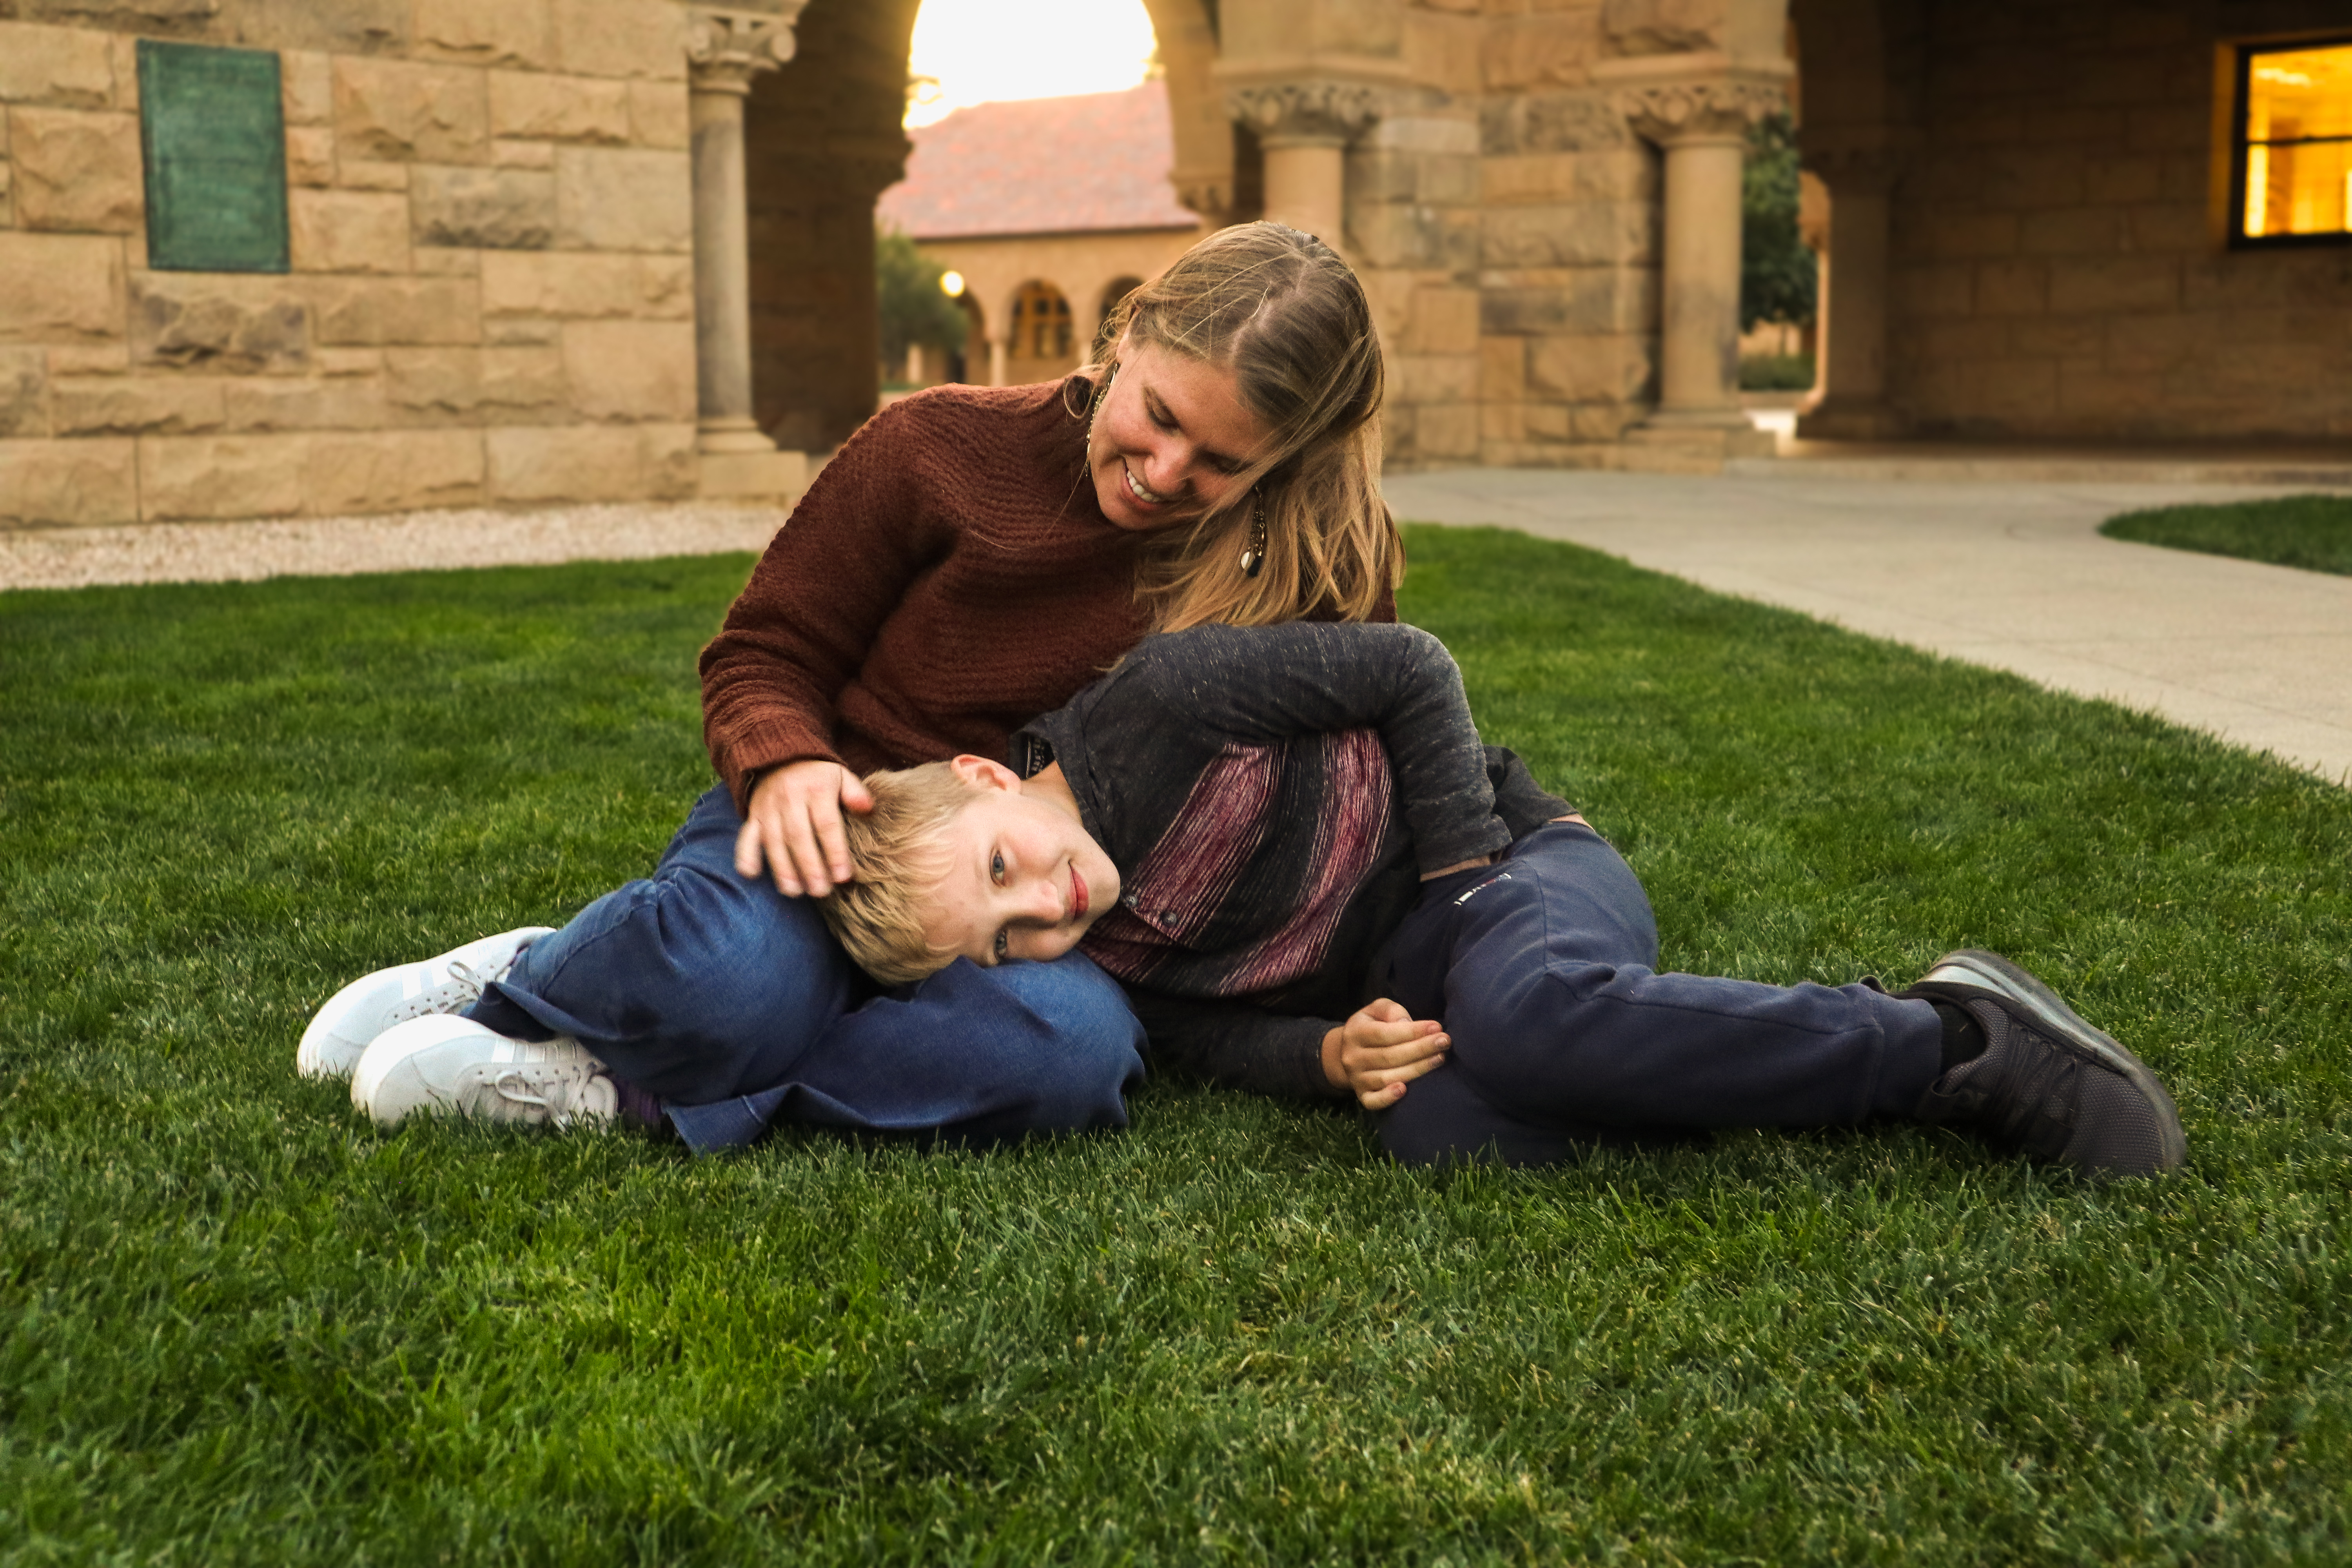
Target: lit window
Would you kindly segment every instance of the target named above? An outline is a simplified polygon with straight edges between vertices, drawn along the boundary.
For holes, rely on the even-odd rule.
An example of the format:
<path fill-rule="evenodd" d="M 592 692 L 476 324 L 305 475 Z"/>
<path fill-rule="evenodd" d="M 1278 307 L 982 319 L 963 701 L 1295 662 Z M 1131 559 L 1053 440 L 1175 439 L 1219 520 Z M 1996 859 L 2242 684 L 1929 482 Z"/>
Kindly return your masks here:
<path fill-rule="evenodd" d="M 2232 232 L 2233 243 L 2287 243 L 2352 239 L 2352 39 L 2318 44 L 2242 47 Z"/>

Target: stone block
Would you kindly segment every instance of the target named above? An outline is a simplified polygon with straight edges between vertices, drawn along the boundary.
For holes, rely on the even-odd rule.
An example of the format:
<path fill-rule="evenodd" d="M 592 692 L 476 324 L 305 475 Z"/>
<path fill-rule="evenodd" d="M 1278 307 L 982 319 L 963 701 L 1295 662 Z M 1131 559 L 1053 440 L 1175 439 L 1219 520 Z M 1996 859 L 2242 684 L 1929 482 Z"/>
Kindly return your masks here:
<path fill-rule="evenodd" d="M 1393 362 L 1393 378 L 1390 383 L 1389 396 L 1403 404 L 1475 403 L 1479 395 L 1479 359 L 1475 353 L 1448 355 L 1399 354 Z"/>
<path fill-rule="evenodd" d="M 486 465 L 482 435 L 473 430 L 383 431 L 311 437 L 302 476 L 307 510 L 314 515 L 352 515 L 476 504 L 483 499 Z"/>
<path fill-rule="evenodd" d="M 481 335 L 478 285 L 467 278 L 315 279 L 310 294 L 319 342 L 341 346 L 423 345 L 479 342 Z"/>
<path fill-rule="evenodd" d="M 331 124 L 334 104 L 331 57 L 322 52 L 305 50 L 284 50 L 280 58 L 281 104 L 284 120 L 289 126 L 322 127 Z"/>
<path fill-rule="evenodd" d="M 1528 396 L 1546 399 L 1557 398 L 1570 403 L 1633 403 L 1649 396 L 1653 369 L 1648 340 L 1640 334 L 1616 334 L 1536 338 L 1528 345 L 1527 379 Z"/>
<path fill-rule="evenodd" d="M 2128 227 L 2133 249 L 2141 252 L 2190 254 L 2205 253 L 2214 242 L 2211 218 L 2202 205 L 2167 204 L 2138 206 L 2128 210 Z"/>
<path fill-rule="evenodd" d="M 327 381 L 300 378 L 230 378 L 223 388 L 223 419 L 227 428 L 240 432 L 377 429 L 390 423 L 383 386 L 377 379 L 353 376 Z"/>
<path fill-rule="evenodd" d="M 49 375 L 53 376 L 85 374 L 96 375 L 126 374 L 130 368 L 130 349 L 127 342 L 74 344 L 51 344 L 47 351 Z"/>
<path fill-rule="evenodd" d="M 47 351 L 35 347 L 0 348 L 0 439 L 42 437 L 51 434 L 47 400 L 49 378 Z"/>
<path fill-rule="evenodd" d="M 1981 315 L 2037 315 L 2047 308 L 2048 295 L 2047 264 L 2040 261 L 1990 261 L 1978 265 L 1975 282 L 1975 310 Z"/>
<path fill-rule="evenodd" d="M 491 500 L 524 503 L 665 499 L 691 493 L 698 471 L 692 425 L 664 426 L 495 426 L 484 432 Z"/>
<path fill-rule="evenodd" d="M 572 405 L 592 419 L 692 420 L 697 407 L 697 372 L 693 330 L 688 322 L 608 321 L 569 321 L 562 330 L 562 353 Z"/>
<path fill-rule="evenodd" d="M 705 499 L 770 499 L 787 504 L 806 489 L 809 477 L 807 455 L 797 450 L 699 454 L 697 495 Z"/>
<path fill-rule="evenodd" d="M 1950 263 L 1929 266 L 1910 266 L 1895 270 L 1894 295 L 1897 313 L 1906 318 L 1966 316 L 1973 310 L 1972 269 L 1965 263 Z"/>
<path fill-rule="evenodd" d="M 313 321 L 298 283 L 274 276 L 144 271 L 132 276 L 128 304 L 131 353 L 134 363 L 240 374 L 293 374 L 309 367 Z"/>
<path fill-rule="evenodd" d="M 1590 12 L 1572 11 L 1494 18 L 1489 24 L 1482 43 L 1482 76 L 1488 91 L 1511 92 L 1538 87 L 1580 86 L 1589 80 L 1590 67 L 1602 42 Z"/>
<path fill-rule="evenodd" d="M 675 83 L 633 81 L 628 84 L 629 118 L 632 140 L 640 146 L 667 149 L 686 149 L 690 145 L 689 95 L 685 86 Z"/>
<path fill-rule="evenodd" d="M 1504 207 L 1482 213 L 1482 262 L 1488 267 L 1513 268 L 1573 268 L 1652 261 L 1655 258 L 1657 218 L 1651 204 L 1630 202 L 1582 202 L 1568 204 Z"/>
<path fill-rule="evenodd" d="M 2011 353 L 2011 338 L 2003 323 L 1966 321 L 1937 320 L 1919 324 L 1906 334 L 1912 351 L 1925 363 L 1938 366 Z"/>
<path fill-rule="evenodd" d="M 560 346 L 563 322 L 554 318 L 508 316 L 487 319 L 482 325 L 483 343 L 494 346 Z"/>
<path fill-rule="evenodd" d="M 1418 114 L 1400 111 L 1377 120 L 1361 139 L 1360 145 L 1413 154 L 1476 157 L 1481 152 L 1478 121 L 1465 115 Z"/>
<path fill-rule="evenodd" d="M 2060 359 L 2090 359 L 2098 357 L 2107 338 L 2107 322 L 2100 317 L 2053 316 L 2021 320 L 2009 326 L 2007 342 L 2015 353 L 2029 357 Z"/>
<path fill-rule="evenodd" d="M 314 352 L 314 369 L 320 376 L 334 377 L 380 374 L 383 366 L 383 350 L 370 348 L 321 348 Z"/>
<path fill-rule="evenodd" d="M 17 108 L 8 110 L 7 145 L 15 171 L 14 199 L 16 224 L 23 228 L 127 234 L 140 227 L 143 207 L 143 176 L 137 119 L 134 115 L 58 109 Z"/>
<path fill-rule="evenodd" d="M 298 515 L 304 507 L 303 470 L 310 437 L 301 435 L 242 435 L 233 436 L 143 437 L 138 442 L 141 514 L 143 521 L 268 518 Z"/>
<path fill-rule="evenodd" d="M 686 74 L 682 9 L 667 0 L 550 0 L 555 68 L 583 75 L 682 80 Z"/>
<path fill-rule="evenodd" d="M 544 142 L 499 140 L 493 142 L 491 162 L 494 166 L 552 171 L 554 165 L 554 145 Z"/>
<path fill-rule="evenodd" d="M 414 238 L 418 245 L 514 249 L 545 248 L 552 240 L 556 221 L 555 178 L 549 174 L 522 170 L 419 164 L 413 171 L 411 203 Z"/>
<path fill-rule="evenodd" d="M 415 270 L 418 276 L 441 277 L 479 277 L 481 252 L 472 247 L 419 246 L 413 251 Z"/>
<path fill-rule="evenodd" d="M 2001 358 L 1976 361 L 1956 368 L 1959 382 L 1958 405 L 1963 420 L 1980 420 L 2002 429 L 2030 428 L 2032 422 L 2051 419 L 2057 411 L 2057 364 L 2056 361 Z"/>
<path fill-rule="evenodd" d="M 2113 255 L 2125 249 L 2126 230 L 2125 212 L 2116 208 L 2089 207 L 2074 209 L 2028 213 L 2022 216 L 2019 229 L 2020 247 L 2027 254 L 2054 256 Z"/>
<path fill-rule="evenodd" d="M 1633 136 L 1624 118 L 1602 93 L 1584 92 L 1529 92 L 1489 97 L 1480 110 L 1481 149 L 1487 156 L 1620 149 L 1633 145 Z"/>
<path fill-rule="evenodd" d="M 509 424 L 546 421 L 569 415 L 569 389 L 562 353 L 555 347 L 398 349 L 386 352 L 386 384 L 391 404 L 403 422 L 415 424 Z"/>
<path fill-rule="evenodd" d="M 0 522 L 22 526 L 88 526 L 131 523 L 139 521 L 137 473 L 134 441 L 126 439 L 0 441 Z"/>
<path fill-rule="evenodd" d="M 105 110 L 115 105 L 114 62 L 108 35 L 89 28 L 45 26 L 24 22 L 0 21 L 0 102 Z"/>
<path fill-rule="evenodd" d="M 2078 145 L 2063 145 L 1996 149 L 1982 159 L 1984 205 L 2004 209 L 2074 206 L 2083 204 L 2086 183 L 2084 154 Z"/>
<path fill-rule="evenodd" d="M 2207 314 L 2154 314 L 2099 318 L 2086 324 L 2097 328 L 2104 346 L 2098 356 L 2107 371 L 2149 376 L 2168 371 L 2211 353 L 2218 356 L 2243 344 L 2242 323 L 2227 323 L 2222 317 Z"/>
<path fill-rule="evenodd" d="M 1546 203 L 1597 201 L 1652 201 L 1656 194 L 1656 161 L 1631 148 L 1614 152 L 1524 154 L 1483 159 L 1481 197 L 1490 206 Z"/>
<path fill-rule="evenodd" d="M 1655 274 L 1645 269 L 1601 267 L 1523 276 L 1511 282 L 1487 287 L 1482 291 L 1481 312 L 1482 331 L 1488 334 L 1593 334 L 1641 330 L 1654 316 Z"/>
<path fill-rule="evenodd" d="M 403 162 L 364 159 L 344 156 L 338 159 L 336 183 L 343 188 L 371 192 L 404 193 L 411 187 L 411 165 Z"/>
<path fill-rule="evenodd" d="M 219 429 L 224 421 L 223 378 L 147 375 L 58 378 L 54 387 L 53 426 L 58 436 L 131 436 L 151 434 L 185 434 Z"/>
<path fill-rule="evenodd" d="M 454 60 L 480 65 L 544 67 L 552 59 L 550 23 L 544 0 L 497 0 L 497 4 L 484 4 L 482 0 L 416 0 L 414 16 L 415 52 L 418 58 Z"/>
<path fill-rule="evenodd" d="M 394 60 L 339 57 L 333 61 L 335 128 L 346 154 L 362 158 L 443 163 L 482 163 L 488 158 L 488 108 L 483 72 L 475 69 L 415 64 Z"/>
<path fill-rule="evenodd" d="M 2178 310 L 2181 297 L 2180 265 L 2177 259 L 2162 257 L 2121 256 L 2103 258 L 2063 258 L 2052 262 L 2050 309 L 2054 312 L 2105 313 Z"/>
<path fill-rule="evenodd" d="M 214 18 L 211 33 L 224 40 L 252 39 L 286 50 L 358 55 L 398 54 L 409 45 L 412 0 L 186 0 Z"/>
<path fill-rule="evenodd" d="M 1412 291 L 1409 324 L 1400 344 L 1403 353 L 1453 354 L 1479 353 L 1479 297 L 1474 289 L 1442 287 L 1421 287 Z"/>
<path fill-rule="evenodd" d="M 1477 458 L 1479 444 L 1479 410 L 1475 405 L 1426 405 L 1416 411 L 1414 438 L 1415 456 L 1423 460 L 1472 461 Z"/>
<path fill-rule="evenodd" d="M 0 342 L 68 342 L 121 337 L 123 330 L 123 241 L 112 237 L 41 234 L 0 230 Z"/>
<path fill-rule="evenodd" d="M 494 136 L 621 145 L 631 142 L 630 84 L 620 80 L 562 76 L 538 72 L 492 71 L 488 78 L 490 125 Z"/>
<path fill-rule="evenodd" d="M 2158 200 L 2163 194 L 2162 179 L 2163 161 L 2158 157 L 2143 155 L 2096 158 L 2088 162 L 2085 168 L 2085 196 L 2091 204 L 2107 205 L 2146 203 Z"/>
<path fill-rule="evenodd" d="M 1446 15 L 1443 13 L 1475 13 L 1480 5 L 1468 0 L 1435 0 L 1425 9 L 1408 9 L 1403 16 L 1403 37 L 1399 58 L 1412 62 L 1417 79 L 1448 93 L 1464 95 L 1473 102 L 1482 88 L 1483 77 L 1480 43 L 1486 27 L 1483 19 L 1474 15 Z"/>
<path fill-rule="evenodd" d="M 408 200 L 401 195 L 298 189 L 288 192 L 292 268 L 299 272 L 406 273 L 412 269 Z"/>
<path fill-rule="evenodd" d="M 334 144 L 331 130 L 322 126 L 289 126 L 286 133 L 287 174 L 289 186 L 321 188 L 333 184 L 335 177 Z"/>
<path fill-rule="evenodd" d="M 692 233 L 691 174 L 688 153 L 642 149 L 564 147 L 557 149 L 556 170 L 559 244 L 568 248 L 620 251 L 690 252 Z"/>
<path fill-rule="evenodd" d="M 691 320 L 694 309 L 691 258 L 665 256 L 588 254 L 567 252 L 523 253 L 488 251 L 481 256 L 481 304 L 488 316 Z"/>
<path fill-rule="evenodd" d="M 2020 215 L 2007 212 L 1959 212 L 1926 214 L 1923 227 L 1926 253 L 1930 258 L 1949 259 L 2007 256 L 2019 249 Z M 2032 214 L 2027 219 L 2068 216 L 2057 214 Z"/>
<path fill-rule="evenodd" d="M 1517 401 L 1527 395 L 1526 363 L 1530 338 L 1514 335 L 1480 338 L 1481 374 L 1481 395 L 1489 403 Z"/>
<path fill-rule="evenodd" d="M 14 206 L 12 190 L 12 165 L 5 161 L 5 156 L 0 156 L 0 228 L 15 227 Z"/>

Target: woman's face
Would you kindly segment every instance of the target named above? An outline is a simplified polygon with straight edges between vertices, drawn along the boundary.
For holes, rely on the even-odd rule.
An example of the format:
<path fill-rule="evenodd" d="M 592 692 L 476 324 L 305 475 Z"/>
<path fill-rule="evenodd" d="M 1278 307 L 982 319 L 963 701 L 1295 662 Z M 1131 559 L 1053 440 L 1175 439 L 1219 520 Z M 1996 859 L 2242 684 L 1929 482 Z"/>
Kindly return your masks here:
<path fill-rule="evenodd" d="M 1265 426 L 1244 405 L 1234 372 L 1160 347 L 1123 339 L 1117 354 L 1118 369 L 1094 420 L 1088 441 L 1088 462 L 1101 510 L 1116 526 L 1142 532 L 1195 520 L 1234 495 L 1237 479 L 1272 438 Z"/>

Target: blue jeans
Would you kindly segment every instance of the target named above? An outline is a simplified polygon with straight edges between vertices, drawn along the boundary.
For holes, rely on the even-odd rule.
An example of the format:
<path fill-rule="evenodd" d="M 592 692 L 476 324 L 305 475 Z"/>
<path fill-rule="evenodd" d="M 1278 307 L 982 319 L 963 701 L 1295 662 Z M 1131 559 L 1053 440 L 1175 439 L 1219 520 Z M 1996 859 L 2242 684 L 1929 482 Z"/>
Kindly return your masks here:
<path fill-rule="evenodd" d="M 733 867 L 740 816 L 723 785 L 700 797 L 648 879 L 632 882 L 592 902 L 562 930 L 531 944 L 467 1016 L 516 1037 L 576 1037 L 618 1075 L 661 1099 L 671 1123 L 698 1153 L 749 1143 L 775 1118 L 868 1132 L 939 1135 L 967 1142 L 1127 1125 L 1124 1094 L 1142 1078 L 1142 1030 L 1117 984 L 1083 955 L 985 970 L 961 960 L 918 985 L 881 993 L 846 959 L 809 900 L 782 897 L 769 878 L 743 879 Z"/>
<path fill-rule="evenodd" d="M 1443 1017 L 1453 1043 L 1446 1063 L 1416 1081 L 1379 1121 L 1379 1136 L 1395 1157 L 1417 1164 L 1488 1152 L 1510 1163 L 1552 1163 L 1593 1145 L 1720 1128 L 1822 1127 L 1911 1112 L 1941 1067 L 1941 1024 L 1928 1002 L 1897 999 L 1862 984 L 1785 986 L 1657 972 L 1658 939 L 1648 900 L 1630 866 L 1589 826 L 1554 823 L 1519 839 L 1502 863 L 1426 883 L 1421 901 L 1374 962 L 1372 986 L 1419 1017 Z"/>

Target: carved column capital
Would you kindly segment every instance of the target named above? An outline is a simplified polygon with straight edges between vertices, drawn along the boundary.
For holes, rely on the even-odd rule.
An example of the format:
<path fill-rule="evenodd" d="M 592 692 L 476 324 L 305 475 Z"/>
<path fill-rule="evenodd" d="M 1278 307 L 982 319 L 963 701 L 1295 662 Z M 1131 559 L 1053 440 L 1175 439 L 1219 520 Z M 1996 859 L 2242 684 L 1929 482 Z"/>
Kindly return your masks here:
<path fill-rule="evenodd" d="M 1786 89 L 1777 82 L 1719 79 L 1709 80 L 1667 82 L 1623 88 L 1614 95 L 1614 102 L 1639 136 L 1664 147 L 1706 141 L 1744 140 L 1749 127 L 1788 106 Z"/>
<path fill-rule="evenodd" d="M 1192 172 L 1174 170 L 1168 175 L 1179 203 L 1200 216 L 1210 227 L 1222 227 L 1230 223 L 1233 207 L 1233 180 L 1230 171 Z"/>
<path fill-rule="evenodd" d="M 693 91 L 748 94 L 752 76 L 792 58 L 795 47 L 793 26 L 808 0 L 784 0 L 781 12 L 747 12 L 693 7 L 687 12 L 686 49 Z"/>
<path fill-rule="evenodd" d="M 1226 94 L 1229 117 L 1250 127 L 1266 147 L 1312 145 L 1343 146 L 1366 131 L 1380 116 L 1380 100 L 1375 89 L 1360 83 L 1325 79 L 1258 84 L 1233 89 Z"/>

